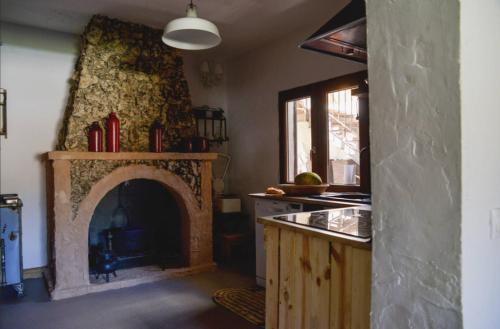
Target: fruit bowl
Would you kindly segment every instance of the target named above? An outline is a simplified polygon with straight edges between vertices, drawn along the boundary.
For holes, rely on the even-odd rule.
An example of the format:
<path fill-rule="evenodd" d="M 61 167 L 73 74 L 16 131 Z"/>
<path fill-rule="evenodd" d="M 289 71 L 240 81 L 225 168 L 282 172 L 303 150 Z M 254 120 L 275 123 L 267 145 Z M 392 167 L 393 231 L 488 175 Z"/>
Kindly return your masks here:
<path fill-rule="evenodd" d="M 293 196 L 299 196 L 314 195 L 321 194 L 325 192 L 329 186 L 329 184 L 311 185 L 306 185 L 286 184 L 280 184 L 279 187 L 281 189 L 285 192 L 286 195 Z"/>

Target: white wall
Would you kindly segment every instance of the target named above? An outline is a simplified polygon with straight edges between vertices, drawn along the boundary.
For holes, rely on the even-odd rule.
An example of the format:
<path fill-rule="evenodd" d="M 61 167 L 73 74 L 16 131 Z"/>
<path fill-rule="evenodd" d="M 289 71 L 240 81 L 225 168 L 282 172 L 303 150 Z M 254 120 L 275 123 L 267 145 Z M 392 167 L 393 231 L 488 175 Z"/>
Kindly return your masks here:
<path fill-rule="evenodd" d="M 23 244 L 24 268 L 45 266 L 47 261 L 45 177 L 44 165 L 41 159 L 42 154 L 54 149 L 58 126 L 61 121 L 69 88 L 68 80 L 72 72 L 78 49 L 78 39 L 72 35 L 33 29 L 14 25 L 2 24 L 3 44 L 1 48 L 1 83 L 8 93 L 8 139 L 1 139 L 1 193 L 18 193 L 23 201 Z"/>
<path fill-rule="evenodd" d="M 207 87 L 203 85 L 200 74 L 200 66 L 203 61 L 214 61 L 220 64 L 224 67 L 224 63 L 218 61 L 207 55 L 204 51 L 196 52 L 182 51 L 181 54 L 184 61 L 184 72 L 188 82 L 193 106 L 198 106 L 207 105 L 213 107 L 220 107 L 227 113 L 227 104 L 226 81 L 225 74 L 220 84 L 211 87 Z"/>
<path fill-rule="evenodd" d="M 239 58 L 228 63 L 228 74 L 227 91 L 229 114 L 229 134 L 230 140 L 229 151 L 233 158 L 230 170 L 230 182 L 231 192 L 240 194 L 243 198 L 246 210 L 252 213 L 253 206 L 246 194 L 254 192 L 263 192 L 267 186 L 276 185 L 279 181 L 279 160 L 278 95 L 280 91 L 366 69 L 364 65 L 298 48 L 298 44 L 319 28 L 322 22 L 317 25 L 303 28 L 299 31 L 291 32 L 286 38 L 253 51 Z"/>
<path fill-rule="evenodd" d="M 500 31 L 500 2 L 496 0 L 485 0 L 480 2 L 469 0 L 461 0 L 461 90 L 462 112 L 462 284 L 462 296 L 464 323 L 465 328 L 474 328 L 489 329 L 500 328 L 500 239 L 490 239 L 490 210 L 500 208 L 500 148 L 498 147 L 500 139 L 500 107 L 498 97 L 500 93 L 500 43 L 498 35 Z"/>
<path fill-rule="evenodd" d="M 207 105 L 211 107 L 221 107 L 224 111 L 224 115 L 228 118 L 227 94 L 226 83 L 226 69 L 224 63 L 212 55 L 210 51 L 181 51 L 184 62 L 184 73 L 189 85 L 191 100 L 194 107 L 199 106 Z M 203 85 L 200 74 L 200 66 L 203 61 L 208 61 L 220 64 L 224 70 L 224 74 L 221 82 L 214 86 L 208 87 Z M 217 177 L 222 177 L 225 167 L 227 161 L 223 158 L 219 158 L 213 162 L 213 175 Z M 228 142 L 220 144 L 210 144 L 210 151 L 213 152 L 228 154 Z M 225 181 L 225 193 L 229 192 L 228 176 Z"/>
<path fill-rule="evenodd" d="M 373 210 L 372 329 L 411 328 L 460 328 L 462 323 L 460 254 L 461 192 L 459 50 L 459 1 L 413 1 L 369 0 L 367 6 L 370 101 L 370 114 Z"/>

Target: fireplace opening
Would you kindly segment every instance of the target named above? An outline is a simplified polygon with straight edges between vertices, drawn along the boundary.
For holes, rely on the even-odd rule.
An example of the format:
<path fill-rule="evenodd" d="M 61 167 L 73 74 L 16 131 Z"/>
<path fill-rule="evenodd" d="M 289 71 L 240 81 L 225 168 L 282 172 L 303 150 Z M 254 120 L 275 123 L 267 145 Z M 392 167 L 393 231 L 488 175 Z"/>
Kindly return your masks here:
<path fill-rule="evenodd" d="M 142 179 L 134 179 L 122 183 L 114 188 L 103 197 L 97 206 L 92 217 L 89 229 L 89 271 L 91 283 L 99 283 L 122 279 L 131 273 L 131 269 L 138 268 L 156 270 L 183 267 L 183 257 L 181 224 L 182 218 L 181 211 L 175 198 L 161 183 L 152 180 Z"/>

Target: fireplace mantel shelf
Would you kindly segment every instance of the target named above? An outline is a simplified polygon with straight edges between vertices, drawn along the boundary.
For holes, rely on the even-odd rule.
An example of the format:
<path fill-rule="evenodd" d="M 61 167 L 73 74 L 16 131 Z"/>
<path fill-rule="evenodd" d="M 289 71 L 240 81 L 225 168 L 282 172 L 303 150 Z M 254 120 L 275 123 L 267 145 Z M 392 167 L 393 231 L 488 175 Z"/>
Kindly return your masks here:
<path fill-rule="evenodd" d="M 86 152 L 64 151 L 54 151 L 50 152 L 47 152 L 48 159 L 51 160 L 203 160 L 208 161 L 217 159 L 217 153 L 179 153 L 167 152 L 163 153 L 143 152 L 118 152 L 114 153 L 110 152 Z"/>

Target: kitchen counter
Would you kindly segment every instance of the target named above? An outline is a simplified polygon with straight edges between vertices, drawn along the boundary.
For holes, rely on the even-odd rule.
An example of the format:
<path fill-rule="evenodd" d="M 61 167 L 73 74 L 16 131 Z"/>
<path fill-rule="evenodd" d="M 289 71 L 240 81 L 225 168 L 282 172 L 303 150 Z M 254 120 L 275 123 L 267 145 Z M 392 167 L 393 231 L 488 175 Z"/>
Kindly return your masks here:
<path fill-rule="evenodd" d="M 276 216 L 266 216 L 257 218 L 257 222 L 266 225 L 270 225 L 313 236 L 334 242 L 338 242 L 365 249 L 371 249 L 371 211 L 363 209 L 363 207 L 351 207 L 339 209 L 328 209 L 319 211 L 274 215 Z"/>
<path fill-rule="evenodd" d="M 366 250 L 371 248 L 371 244 L 364 239 L 359 239 L 325 231 L 313 226 L 308 228 L 296 223 L 289 221 L 286 223 L 282 221 L 269 218 L 267 224 L 260 218 L 264 217 L 298 213 L 305 212 L 320 211 L 326 209 L 356 208 L 371 211 L 371 206 L 368 204 L 361 204 L 353 200 L 326 199 L 334 194 L 329 192 L 321 194 L 321 199 L 316 196 L 309 196 L 270 195 L 263 193 L 254 193 L 249 195 L 254 200 L 255 230 L 256 264 L 256 284 L 263 287 L 266 285 L 266 257 L 264 237 L 264 224 L 271 226 L 284 228 L 310 236 L 315 236 L 326 240 L 330 242 L 335 241 L 353 246 L 357 246 Z M 357 195 L 360 193 L 351 193 Z"/>
<path fill-rule="evenodd" d="M 353 202 L 334 201 L 318 199 L 300 196 L 275 195 L 263 193 L 253 193 L 249 195 L 250 197 L 264 199 L 280 201 L 289 202 L 293 202 L 305 204 L 319 205 L 331 208 L 337 208 L 354 207 L 352 206 L 358 207 L 361 209 L 371 210 L 371 206 L 366 204 L 361 204 Z"/>
<path fill-rule="evenodd" d="M 371 211 L 363 210 L 358 207 L 336 209 L 258 217 L 257 221 L 264 225 L 264 237 L 266 252 L 266 328 L 280 329 L 324 328 L 341 329 L 370 328 L 371 277 Z"/>

